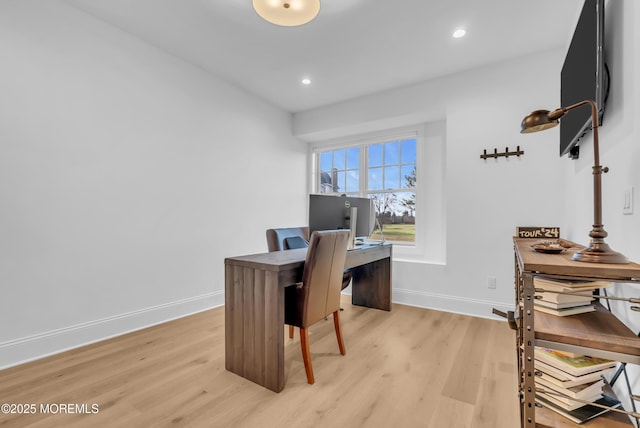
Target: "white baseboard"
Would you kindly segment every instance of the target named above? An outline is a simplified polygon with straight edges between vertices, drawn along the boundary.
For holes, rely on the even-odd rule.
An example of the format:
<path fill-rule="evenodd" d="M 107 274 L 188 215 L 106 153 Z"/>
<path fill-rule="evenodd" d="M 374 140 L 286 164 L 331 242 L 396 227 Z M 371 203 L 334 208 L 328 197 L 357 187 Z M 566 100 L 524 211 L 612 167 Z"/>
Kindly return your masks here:
<path fill-rule="evenodd" d="M 0 343 L 0 370 L 58 353 L 165 322 L 216 307 L 224 305 L 224 290 L 216 292 L 168 303 L 123 314 L 46 332 L 31 336 Z"/>
<path fill-rule="evenodd" d="M 465 298 L 453 296 L 399 289 L 392 289 L 392 302 L 407 305 L 478 317 L 505 321 L 505 319 L 492 314 L 492 309 L 495 308 L 504 312 L 510 311 L 514 311 L 514 306 L 496 302 Z"/>

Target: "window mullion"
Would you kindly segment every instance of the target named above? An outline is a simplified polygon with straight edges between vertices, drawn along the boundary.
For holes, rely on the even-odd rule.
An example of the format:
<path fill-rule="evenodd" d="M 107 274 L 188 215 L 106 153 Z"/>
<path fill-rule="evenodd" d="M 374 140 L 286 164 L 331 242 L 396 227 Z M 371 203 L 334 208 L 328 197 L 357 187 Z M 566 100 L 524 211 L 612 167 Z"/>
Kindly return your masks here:
<path fill-rule="evenodd" d="M 314 152 L 315 170 L 315 178 L 314 183 L 315 181 L 315 187 L 314 191 L 317 193 L 320 193 L 322 188 L 321 181 L 322 174 L 321 173 L 321 156 L 319 151 Z"/>
<path fill-rule="evenodd" d="M 359 197 L 366 197 L 368 188 L 368 146 L 364 145 L 365 146 L 361 146 L 360 155 L 360 174 L 361 180 L 360 179 Z"/>

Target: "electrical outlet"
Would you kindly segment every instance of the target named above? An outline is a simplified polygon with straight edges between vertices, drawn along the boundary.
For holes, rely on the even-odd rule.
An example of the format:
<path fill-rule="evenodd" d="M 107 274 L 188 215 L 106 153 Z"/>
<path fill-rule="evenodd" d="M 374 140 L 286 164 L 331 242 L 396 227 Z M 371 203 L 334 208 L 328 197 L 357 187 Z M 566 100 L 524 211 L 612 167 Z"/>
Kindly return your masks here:
<path fill-rule="evenodd" d="M 487 285 L 489 289 L 496 289 L 496 277 L 490 276 L 488 277 L 487 278 Z"/>
<path fill-rule="evenodd" d="M 624 199 L 623 214 L 628 215 L 633 214 L 633 187 L 627 187 L 625 190 L 624 195 Z"/>

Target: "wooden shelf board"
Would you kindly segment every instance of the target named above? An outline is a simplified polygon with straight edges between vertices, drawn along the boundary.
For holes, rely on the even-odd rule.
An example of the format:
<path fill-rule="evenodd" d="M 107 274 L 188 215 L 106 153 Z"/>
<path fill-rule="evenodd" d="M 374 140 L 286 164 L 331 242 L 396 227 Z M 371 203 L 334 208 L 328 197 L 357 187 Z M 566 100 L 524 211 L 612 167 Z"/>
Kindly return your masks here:
<path fill-rule="evenodd" d="M 577 424 L 563 416 L 549 409 L 544 408 L 536 408 L 536 427 L 561 428 L 574 428 L 578 427 L 597 428 L 628 428 L 634 426 L 629 417 L 623 414 L 615 412 L 610 412 L 595 418 L 582 424 Z"/>
<path fill-rule="evenodd" d="M 619 264 L 590 263 L 573 261 L 571 258 L 575 252 L 585 247 L 578 245 L 569 248 L 566 252 L 559 254 L 547 254 L 534 251 L 530 246 L 538 240 L 534 239 L 528 239 L 514 238 L 515 248 L 519 256 L 520 267 L 522 271 L 535 272 L 542 272 L 546 274 L 551 274 L 581 277 L 602 278 L 610 279 L 614 282 L 616 279 L 623 280 L 636 279 L 640 278 L 640 265 L 636 263 Z"/>
<path fill-rule="evenodd" d="M 640 338 L 611 313 L 599 303 L 595 303 L 596 311 L 588 313 L 562 317 L 557 316 L 538 311 L 535 312 L 535 335 L 536 339 L 558 342 L 578 346 L 631 355 L 640 357 Z"/>
<path fill-rule="evenodd" d="M 545 407 L 536 407 L 536 427 L 563 428 L 588 427 L 589 428 L 625 428 L 634 427 L 629 416 L 618 412 L 610 412 L 595 418 L 582 424 L 577 424 L 565 417 Z M 611 387 L 607 383 L 603 390 L 606 395 L 617 398 Z"/>

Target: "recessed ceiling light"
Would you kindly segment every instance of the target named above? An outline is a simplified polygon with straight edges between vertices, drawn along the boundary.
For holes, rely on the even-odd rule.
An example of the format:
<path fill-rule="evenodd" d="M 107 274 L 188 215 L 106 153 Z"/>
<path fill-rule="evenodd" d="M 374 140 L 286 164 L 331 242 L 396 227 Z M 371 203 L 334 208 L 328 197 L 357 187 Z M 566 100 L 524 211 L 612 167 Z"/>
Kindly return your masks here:
<path fill-rule="evenodd" d="M 458 30 L 454 31 L 453 36 L 455 38 L 460 38 L 465 36 L 466 34 L 466 30 L 462 29 L 456 29 Z"/>
<path fill-rule="evenodd" d="M 308 78 L 303 78 L 301 81 L 301 83 L 305 85 L 309 85 L 311 84 L 311 80 Z"/>

